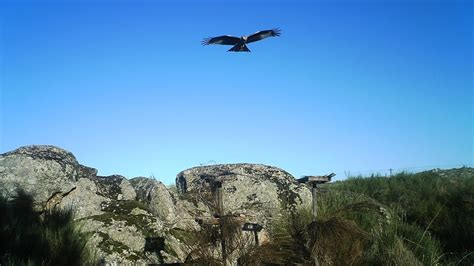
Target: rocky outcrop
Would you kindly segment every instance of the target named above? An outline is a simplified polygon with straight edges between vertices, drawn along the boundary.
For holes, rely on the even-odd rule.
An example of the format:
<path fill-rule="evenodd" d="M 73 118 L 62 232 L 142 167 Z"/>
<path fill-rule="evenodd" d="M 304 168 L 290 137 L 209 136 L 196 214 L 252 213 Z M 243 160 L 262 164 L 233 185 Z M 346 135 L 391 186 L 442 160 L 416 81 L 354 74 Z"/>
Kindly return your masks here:
<path fill-rule="evenodd" d="M 87 217 L 103 214 L 102 208 L 102 204 L 111 202 L 111 199 L 103 196 L 98 193 L 98 189 L 96 184 L 91 180 L 87 178 L 81 178 L 75 185 L 75 189 L 70 194 L 63 198 L 59 204 L 60 208 L 74 208 L 76 215 L 76 219 L 81 219 Z"/>
<path fill-rule="evenodd" d="M 143 203 L 149 208 L 151 212 L 161 219 L 169 229 L 188 230 L 198 230 L 199 226 L 195 219 L 197 215 L 196 211 L 198 208 L 184 198 L 179 196 L 167 188 L 164 184 L 157 180 L 143 177 L 138 177 L 130 180 L 130 182 L 135 189 L 137 196 L 137 200 Z M 200 204 L 200 207 L 205 208 L 204 204 Z"/>
<path fill-rule="evenodd" d="M 107 263 L 168 263 L 183 262 L 188 254 L 188 247 L 180 240 L 184 232 L 201 228 L 195 219 L 201 217 L 212 217 L 215 213 L 211 189 L 215 181 L 222 181 L 224 214 L 233 215 L 246 222 L 256 222 L 265 225 L 284 210 L 291 210 L 306 202 L 310 202 L 311 196 L 308 189 L 297 184 L 292 176 L 283 170 L 270 166 L 251 164 L 234 164 L 197 167 L 186 170 L 178 174 L 176 180 L 177 192 L 171 191 L 162 183 L 152 178 L 138 177 L 129 180 L 121 175 L 98 176 L 95 169 L 79 164 L 73 154 L 65 150 L 52 146 L 27 146 L 0 155 L 0 193 L 10 198 L 18 187 L 33 195 L 39 211 L 56 207 L 65 208 L 73 208 L 83 231 L 90 233 L 91 237 L 88 245 L 97 251 L 97 256 Z"/>
<path fill-rule="evenodd" d="M 297 184 L 293 176 L 281 169 L 274 167 L 264 165 L 252 164 L 225 164 L 191 168 L 178 174 L 176 180 L 179 195 L 183 198 L 187 198 L 196 203 L 205 201 L 214 181 L 222 181 L 223 197 L 223 203 L 224 213 L 245 216 L 249 221 L 259 223 L 264 225 L 283 210 L 292 210 L 303 204 L 308 203 L 311 198 L 310 192 L 305 186 Z"/>
<path fill-rule="evenodd" d="M 143 177 L 137 177 L 130 180 L 131 183 L 137 194 L 137 199 L 149 206 L 150 210 L 162 220 L 172 224 L 176 220 L 176 200 L 172 194 L 167 188 L 164 184 L 157 180 Z"/>
<path fill-rule="evenodd" d="M 98 172 L 94 169 L 86 167 L 79 164 L 73 154 L 65 150 L 52 146 L 28 146 L 0 155 L 0 193 L 7 196 L 11 196 L 15 194 L 15 190 L 19 187 L 33 195 L 38 207 L 51 207 L 58 203 L 58 199 L 62 198 L 73 190 L 78 179 L 79 179 Z"/>
<path fill-rule="evenodd" d="M 39 211 L 53 208 L 57 206 L 61 208 L 72 208 L 75 212 L 75 217 L 81 224 L 80 228 L 91 235 L 88 245 L 96 251 L 98 256 L 104 262 L 127 263 L 160 263 L 181 261 L 184 255 L 179 246 L 179 241 L 167 233 L 168 229 L 164 227 L 164 221 L 152 213 L 147 206 L 136 201 L 137 195 L 129 180 L 122 176 L 117 175 L 105 177 L 97 176 L 97 170 L 79 164 L 74 156 L 69 152 L 53 146 L 26 146 L 0 155 L 0 193 L 4 196 L 10 197 L 16 194 L 16 190 L 20 188 L 32 195 Z M 149 242 L 160 240 L 163 245 L 159 246 L 153 245 L 151 249 Z"/>

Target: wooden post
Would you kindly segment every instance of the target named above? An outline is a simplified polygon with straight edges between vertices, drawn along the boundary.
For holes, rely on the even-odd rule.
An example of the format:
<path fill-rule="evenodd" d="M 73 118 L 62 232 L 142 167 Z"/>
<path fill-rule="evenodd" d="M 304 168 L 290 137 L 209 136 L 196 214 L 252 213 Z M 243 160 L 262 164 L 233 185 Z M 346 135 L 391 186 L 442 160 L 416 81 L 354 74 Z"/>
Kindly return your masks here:
<path fill-rule="evenodd" d="M 225 240 L 226 236 L 223 229 L 223 222 L 224 222 L 222 218 L 224 214 L 223 203 L 222 182 L 220 181 L 214 181 L 212 185 L 213 187 L 214 192 L 213 194 L 217 209 L 217 213 L 216 215 L 219 219 L 218 218 L 220 228 L 221 238 L 221 243 L 222 255 L 223 265 L 225 266 L 227 263 L 226 245 L 226 241 Z"/>
<path fill-rule="evenodd" d="M 217 197 L 217 204 L 219 217 L 220 217 L 224 215 L 223 202 L 222 184 L 222 182 L 220 181 L 216 181 Z"/>
<path fill-rule="evenodd" d="M 316 221 L 317 213 L 317 184 L 316 182 L 312 182 L 312 221 L 314 222 Z"/>
<path fill-rule="evenodd" d="M 317 185 L 325 183 L 331 181 L 331 178 L 336 175 L 333 173 L 323 176 L 304 176 L 303 178 L 297 179 L 298 183 L 305 183 L 311 185 L 312 197 L 312 222 L 316 222 L 317 212 Z"/>
<path fill-rule="evenodd" d="M 263 228 L 260 224 L 254 223 L 245 223 L 242 229 L 244 231 L 250 231 L 254 232 L 254 236 L 255 242 L 257 246 L 259 245 L 258 234 L 258 232 L 262 230 Z"/>
<path fill-rule="evenodd" d="M 213 178 L 208 178 L 211 186 L 211 191 L 216 210 L 215 209 L 214 217 L 196 217 L 195 220 L 198 224 L 203 225 L 210 225 L 219 226 L 220 230 L 221 245 L 222 253 L 222 265 L 228 265 L 227 258 L 228 260 L 226 249 L 226 237 L 228 237 L 224 231 L 223 228 L 224 223 L 227 222 L 227 219 L 231 219 L 233 222 L 237 222 L 241 224 L 245 223 L 245 217 L 240 216 L 226 215 L 224 210 L 223 203 L 223 198 L 222 181 L 220 180 L 217 181 Z M 258 235 L 255 235 L 256 242 L 258 243 Z M 259 224 L 260 228 L 259 231 L 262 228 Z"/>
<path fill-rule="evenodd" d="M 222 181 L 212 181 L 211 188 L 212 195 L 216 210 L 215 211 L 214 216 L 217 217 L 224 215 L 223 204 Z"/>
<path fill-rule="evenodd" d="M 222 236 L 221 239 L 222 255 L 222 265 L 227 265 L 227 252 L 225 250 L 225 236 Z M 221 227 L 221 236 L 222 234 L 222 225 Z"/>
<path fill-rule="evenodd" d="M 325 183 L 331 181 L 331 178 L 336 175 L 333 173 L 323 176 L 304 176 L 303 178 L 297 179 L 298 183 L 303 183 L 311 185 L 312 197 L 312 222 L 313 226 L 316 226 L 317 210 L 317 185 Z M 316 266 L 319 266 L 319 263 L 316 257 L 314 262 Z M 312 229 L 315 230 L 315 228 Z"/>

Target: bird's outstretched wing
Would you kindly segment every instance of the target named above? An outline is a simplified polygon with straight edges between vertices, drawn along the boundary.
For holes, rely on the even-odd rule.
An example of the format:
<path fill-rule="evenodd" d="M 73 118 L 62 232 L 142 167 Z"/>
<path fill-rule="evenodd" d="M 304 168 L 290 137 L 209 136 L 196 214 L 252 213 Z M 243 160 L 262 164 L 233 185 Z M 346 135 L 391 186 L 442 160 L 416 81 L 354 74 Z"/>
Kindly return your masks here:
<path fill-rule="evenodd" d="M 249 43 L 261 40 L 268 37 L 273 37 L 280 36 L 281 30 L 277 28 L 276 29 L 260 31 L 248 36 L 246 42 L 247 43 Z"/>
<path fill-rule="evenodd" d="M 223 35 L 225 36 L 211 37 L 202 40 L 202 45 L 216 44 L 225 45 L 235 45 L 240 42 L 240 38 L 232 36 L 227 35 Z"/>

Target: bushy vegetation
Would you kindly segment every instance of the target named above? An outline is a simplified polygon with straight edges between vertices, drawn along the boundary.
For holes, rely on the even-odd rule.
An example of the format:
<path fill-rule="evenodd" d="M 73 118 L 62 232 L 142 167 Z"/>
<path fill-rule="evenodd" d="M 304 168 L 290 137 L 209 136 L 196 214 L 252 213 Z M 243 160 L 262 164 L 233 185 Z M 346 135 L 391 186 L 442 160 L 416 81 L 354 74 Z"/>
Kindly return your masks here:
<path fill-rule="evenodd" d="M 63 210 L 55 209 L 45 212 L 40 215 L 34 208 L 33 198 L 29 195 L 19 189 L 17 194 L 13 199 L 9 200 L 0 196 L 0 265 L 82 265 L 90 261 L 91 256 L 86 247 L 87 236 L 79 232 L 77 227 L 73 221 L 73 212 L 70 210 Z"/>
<path fill-rule="evenodd" d="M 445 263 L 455 263 L 460 262 L 470 266 L 474 263 L 474 171 L 471 167 L 443 171 L 437 170 L 413 174 L 403 173 L 391 177 L 373 176 L 367 178 L 357 177 L 326 186 L 333 190 L 356 193 L 372 198 L 394 210 L 394 214 L 411 227 L 423 228 L 423 238 L 429 235 L 441 244 L 443 255 L 441 259 Z"/>
<path fill-rule="evenodd" d="M 240 265 L 248 265 L 247 256 L 251 254 L 256 255 L 252 252 L 256 247 L 253 238 L 249 233 L 242 232 L 242 225 L 235 217 L 227 216 L 222 216 L 216 224 L 203 224 L 200 231 L 181 232 L 181 239 L 185 242 L 188 252 L 185 264 L 192 265 L 229 265 L 229 262 L 239 260 Z"/>
<path fill-rule="evenodd" d="M 415 174 L 402 173 L 392 177 L 373 176 L 366 178 L 358 177 L 335 183 L 323 185 L 318 191 L 318 219 L 313 223 L 310 206 L 285 214 L 280 218 L 273 221 L 266 229 L 269 233 L 269 239 L 258 247 L 249 242 L 233 247 L 241 249 L 238 255 L 241 265 L 284 265 L 298 263 L 304 265 L 473 265 L 474 223 L 473 206 L 474 180 L 472 173 L 465 175 L 467 168 L 443 172 L 433 171 Z M 195 234 L 192 241 L 195 251 L 192 255 L 193 261 L 205 262 L 209 264 L 219 264 L 219 241 L 224 234 L 216 227 L 210 227 Z M 239 236 L 238 230 L 227 236 Z"/>
<path fill-rule="evenodd" d="M 294 213 L 290 213 L 274 223 L 270 231 L 270 237 L 271 241 L 261 246 L 261 250 L 265 249 L 268 256 L 261 262 L 282 264 L 299 263 L 306 265 L 430 265 L 438 263 L 441 254 L 438 242 L 425 233 L 422 228 L 406 224 L 391 211 L 379 203 L 361 194 L 329 190 L 320 191 L 318 199 L 319 214 L 317 220 L 313 223 L 309 208 L 300 209 Z"/>

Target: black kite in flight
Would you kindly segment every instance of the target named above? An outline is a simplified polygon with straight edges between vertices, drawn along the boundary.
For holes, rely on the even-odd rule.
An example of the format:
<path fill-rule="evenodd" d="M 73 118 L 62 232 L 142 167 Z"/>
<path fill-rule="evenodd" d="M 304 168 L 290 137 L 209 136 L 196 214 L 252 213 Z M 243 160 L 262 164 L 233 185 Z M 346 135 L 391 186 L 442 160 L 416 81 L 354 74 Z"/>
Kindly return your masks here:
<path fill-rule="evenodd" d="M 202 45 L 218 44 L 223 45 L 233 45 L 233 47 L 227 51 L 240 52 L 250 52 L 246 44 L 264 39 L 263 38 L 280 36 L 281 29 L 276 28 L 276 29 L 260 31 L 248 36 L 236 37 L 227 35 L 207 38 L 202 41 Z"/>

